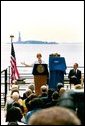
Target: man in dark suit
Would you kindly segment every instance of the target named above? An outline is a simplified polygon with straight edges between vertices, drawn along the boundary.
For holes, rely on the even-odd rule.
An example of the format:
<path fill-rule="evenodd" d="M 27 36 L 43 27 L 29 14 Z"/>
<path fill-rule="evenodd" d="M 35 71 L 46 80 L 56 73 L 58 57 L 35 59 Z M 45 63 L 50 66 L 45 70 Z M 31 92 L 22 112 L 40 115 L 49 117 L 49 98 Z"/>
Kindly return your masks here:
<path fill-rule="evenodd" d="M 78 68 L 78 63 L 75 63 L 73 67 L 73 69 L 71 69 L 68 75 L 69 81 L 70 84 L 74 84 L 74 85 L 82 83 L 81 82 L 81 72 Z"/>

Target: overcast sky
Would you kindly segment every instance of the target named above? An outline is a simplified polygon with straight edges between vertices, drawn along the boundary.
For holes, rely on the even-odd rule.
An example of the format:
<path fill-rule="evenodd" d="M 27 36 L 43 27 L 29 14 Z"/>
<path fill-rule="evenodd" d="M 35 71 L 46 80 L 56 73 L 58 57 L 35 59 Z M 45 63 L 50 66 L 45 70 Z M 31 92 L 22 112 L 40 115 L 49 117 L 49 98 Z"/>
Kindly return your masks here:
<path fill-rule="evenodd" d="M 9 42 L 10 40 L 10 35 L 12 34 L 15 36 L 14 41 L 17 41 L 18 39 L 18 33 L 20 30 L 21 34 L 22 40 L 40 40 L 47 41 L 66 42 L 80 42 L 84 43 L 84 2 L 82 1 L 1 1 L 1 42 Z"/>

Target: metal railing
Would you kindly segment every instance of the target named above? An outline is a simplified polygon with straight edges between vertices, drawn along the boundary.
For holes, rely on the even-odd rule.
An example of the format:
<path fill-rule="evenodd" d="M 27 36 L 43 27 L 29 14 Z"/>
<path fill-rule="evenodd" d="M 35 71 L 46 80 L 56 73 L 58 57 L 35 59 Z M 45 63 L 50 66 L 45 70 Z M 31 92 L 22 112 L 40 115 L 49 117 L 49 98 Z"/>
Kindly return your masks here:
<path fill-rule="evenodd" d="M 1 102 L 1 107 L 2 106 L 4 106 L 6 102 L 7 89 L 7 69 L 6 69 L 2 71 L 1 72 L 1 79 L 2 80 L 3 77 L 3 82 L 1 81 L 1 100 L 2 101 L 4 102 Z"/>

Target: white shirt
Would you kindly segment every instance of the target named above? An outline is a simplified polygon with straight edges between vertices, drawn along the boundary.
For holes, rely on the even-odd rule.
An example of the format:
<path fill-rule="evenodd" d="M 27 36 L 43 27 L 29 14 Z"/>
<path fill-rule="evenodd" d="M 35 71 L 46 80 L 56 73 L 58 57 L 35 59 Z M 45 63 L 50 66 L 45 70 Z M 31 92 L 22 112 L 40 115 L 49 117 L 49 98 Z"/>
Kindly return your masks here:
<path fill-rule="evenodd" d="M 39 61 L 35 61 L 34 64 L 40 64 Z M 42 60 L 41 64 L 45 64 L 44 60 L 43 62 Z"/>

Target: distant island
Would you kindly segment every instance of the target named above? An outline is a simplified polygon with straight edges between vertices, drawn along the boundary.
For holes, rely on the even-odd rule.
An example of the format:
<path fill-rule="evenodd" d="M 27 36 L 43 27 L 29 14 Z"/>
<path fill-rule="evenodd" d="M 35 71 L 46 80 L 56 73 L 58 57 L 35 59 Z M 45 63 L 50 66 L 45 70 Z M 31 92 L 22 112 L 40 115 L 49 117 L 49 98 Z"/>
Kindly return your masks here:
<path fill-rule="evenodd" d="M 17 41 L 12 43 L 17 44 L 59 44 L 57 42 L 53 42 L 41 41 L 31 40 L 27 40 L 29 41 Z"/>
<path fill-rule="evenodd" d="M 60 42 L 62 43 L 53 41 L 51 42 L 46 41 L 34 40 L 30 40 L 22 41 L 21 37 L 21 33 L 19 32 L 18 40 L 15 42 L 13 41 L 14 44 L 67 44 L 67 42 Z M 68 44 L 81 44 L 77 42 L 78 43 L 72 42 L 68 42 Z M 7 42 L 7 44 L 10 44 L 10 42 Z"/>
<path fill-rule="evenodd" d="M 12 43 L 17 44 L 59 44 L 56 42 L 50 42 L 44 41 L 34 40 L 30 40 L 22 41 L 21 37 L 21 33 L 19 31 L 18 41 Z M 8 42 L 8 44 L 9 44 L 9 43 Z"/>

